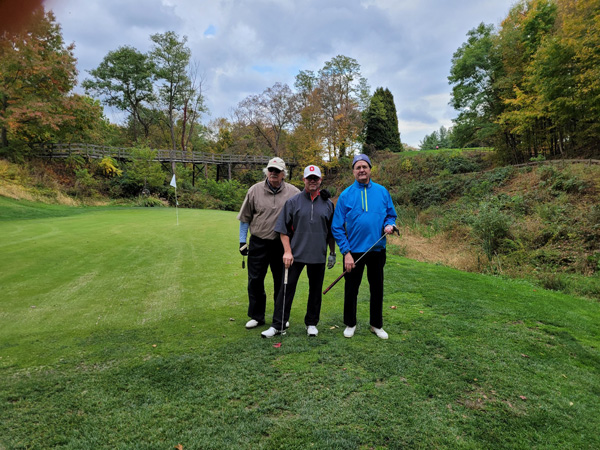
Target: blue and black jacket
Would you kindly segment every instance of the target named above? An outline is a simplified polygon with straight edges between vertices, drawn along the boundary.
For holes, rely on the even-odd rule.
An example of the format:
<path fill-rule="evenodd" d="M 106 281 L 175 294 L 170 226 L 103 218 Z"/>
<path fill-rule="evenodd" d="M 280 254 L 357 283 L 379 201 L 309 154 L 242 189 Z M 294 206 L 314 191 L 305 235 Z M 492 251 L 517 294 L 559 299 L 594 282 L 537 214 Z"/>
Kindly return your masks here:
<path fill-rule="evenodd" d="M 382 235 L 384 228 L 388 225 L 394 225 L 397 215 L 390 195 L 386 188 L 370 180 L 366 185 L 355 181 L 352 185 L 345 189 L 341 194 L 336 205 L 332 226 L 332 233 L 342 254 L 349 252 L 358 253 L 367 251 Z M 379 251 L 385 248 L 387 241 L 383 238 L 371 251 Z"/>

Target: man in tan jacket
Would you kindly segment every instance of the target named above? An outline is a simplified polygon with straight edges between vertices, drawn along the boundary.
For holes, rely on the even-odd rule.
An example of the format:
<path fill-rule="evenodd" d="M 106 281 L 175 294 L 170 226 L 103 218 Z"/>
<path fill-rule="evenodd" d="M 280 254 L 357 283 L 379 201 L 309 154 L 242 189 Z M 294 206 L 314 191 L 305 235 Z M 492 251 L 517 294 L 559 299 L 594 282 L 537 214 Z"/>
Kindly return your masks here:
<path fill-rule="evenodd" d="M 274 302 L 282 284 L 283 272 L 283 247 L 278 233 L 274 230 L 277 219 L 286 201 L 301 191 L 297 188 L 283 181 L 287 174 L 285 163 L 281 158 L 275 157 L 269 161 L 264 171 L 267 179 L 252 186 L 248 191 L 237 218 L 240 222 L 240 254 L 248 256 L 248 294 L 249 300 L 248 315 L 250 319 L 246 324 L 246 328 L 252 329 L 265 323 L 266 298 L 264 281 L 269 266 L 273 277 L 274 289 L 273 298 Z M 247 236 L 248 228 L 251 235 L 249 244 L 247 244 Z"/>

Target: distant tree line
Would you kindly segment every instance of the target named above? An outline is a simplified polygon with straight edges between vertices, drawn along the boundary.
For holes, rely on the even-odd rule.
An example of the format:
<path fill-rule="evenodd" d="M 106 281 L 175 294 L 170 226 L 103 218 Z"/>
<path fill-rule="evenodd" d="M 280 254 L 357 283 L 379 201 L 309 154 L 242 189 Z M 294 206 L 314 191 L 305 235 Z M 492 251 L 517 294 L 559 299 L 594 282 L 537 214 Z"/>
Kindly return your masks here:
<path fill-rule="evenodd" d="M 107 145 L 283 156 L 303 162 L 334 162 L 357 151 L 402 150 L 396 110 L 392 94 L 388 89 L 378 88 L 373 95 L 357 60 L 338 54 L 317 71 L 301 70 L 295 78 L 294 89 L 284 83 L 276 83 L 259 94 L 247 96 L 234 107 L 230 118 L 218 118 L 207 124 L 201 121 L 207 112 L 200 69 L 194 61 L 185 36 L 181 37 L 171 31 L 151 35 L 152 49 L 145 54 L 126 44 L 109 52 L 83 82 L 86 95 L 73 94 L 77 72 L 72 45 L 65 45 L 54 15 L 41 7 L 36 9 L 27 28 L 0 34 L 0 154 L 19 158 L 34 144 L 48 142 L 90 142 Z M 120 124 L 112 124 L 105 118 L 101 104 L 123 112 L 126 119 Z"/>
<path fill-rule="evenodd" d="M 425 136 L 420 143 L 420 150 L 430 150 L 440 148 L 461 148 L 457 141 L 454 135 L 454 131 L 453 127 L 448 129 L 442 125 L 439 130 Z"/>
<path fill-rule="evenodd" d="M 459 113 L 452 134 L 458 146 L 493 146 L 505 162 L 520 163 L 537 156 L 558 157 L 599 156 L 600 150 L 600 3 L 596 0 L 521 0 L 513 6 L 497 31 L 492 25 L 481 24 L 469 32 L 467 41 L 454 53 L 449 81 L 452 86 L 452 105 Z"/>

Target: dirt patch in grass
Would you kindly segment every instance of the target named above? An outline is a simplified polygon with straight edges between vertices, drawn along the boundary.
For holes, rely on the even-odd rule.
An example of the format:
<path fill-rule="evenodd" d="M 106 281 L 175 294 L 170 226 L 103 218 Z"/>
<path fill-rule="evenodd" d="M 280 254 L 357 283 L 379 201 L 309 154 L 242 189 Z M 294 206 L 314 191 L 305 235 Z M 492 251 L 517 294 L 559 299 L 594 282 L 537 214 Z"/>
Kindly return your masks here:
<path fill-rule="evenodd" d="M 478 271 L 479 267 L 477 251 L 463 238 L 462 240 L 453 234 L 448 232 L 441 233 L 432 237 L 424 237 L 416 233 L 406 226 L 400 230 L 401 234 L 400 238 L 394 237 L 389 242 L 401 248 L 401 253 L 408 258 L 423 262 L 438 263 L 464 271 Z"/>
<path fill-rule="evenodd" d="M 522 194 L 527 192 L 534 188 L 538 185 L 540 180 L 537 171 L 526 172 L 528 171 L 523 171 L 523 172 L 507 181 L 505 185 L 500 188 L 496 190 L 496 193 L 504 193 L 510 196 L 517 194 Z"/>

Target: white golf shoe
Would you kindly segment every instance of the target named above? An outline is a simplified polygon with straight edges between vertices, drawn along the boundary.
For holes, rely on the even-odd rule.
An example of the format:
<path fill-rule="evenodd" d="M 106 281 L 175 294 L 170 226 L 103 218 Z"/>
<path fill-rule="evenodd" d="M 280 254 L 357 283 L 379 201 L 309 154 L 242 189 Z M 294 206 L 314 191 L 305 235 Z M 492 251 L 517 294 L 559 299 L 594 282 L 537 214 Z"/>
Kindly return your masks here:
<path fill-rule="evenodd" d="M 356 329 L 356 326 L 352 327 L 347 326 L 343 333 L 344 337 L 349 338 L 353 337 L 354 334 Z"/>
<path fill-rule="evenodd" d="M 271 327 L 261 333 L 261 337 L 266 338 L 271 338 L 277 335 L 281 334 L 281 331 L 273 327 Z"/>
<path fill-rule="evenodd" d="M 371 326 L 370 330 L 373 333 L 378 337 L 385 340 L 388 339 L 388 334 L 382 328 L 378 328 Z"/>
<path fill-rule="evenodd" d="M 310 325 L 312 326 L 307 326 L 307 335 L 310 337 L 314 337 L 318 335 L 318 330 L 316 326 L 314 326 Z"/>
<path fill-rule="evenodd" d="M 247 329 L 251 329 L 255 328 L 260 325 L 263 325 L 264 323 L 263 321 L 262 323 L 254 319 L 252 319 L 248 321 L 245 326 Z"/>

